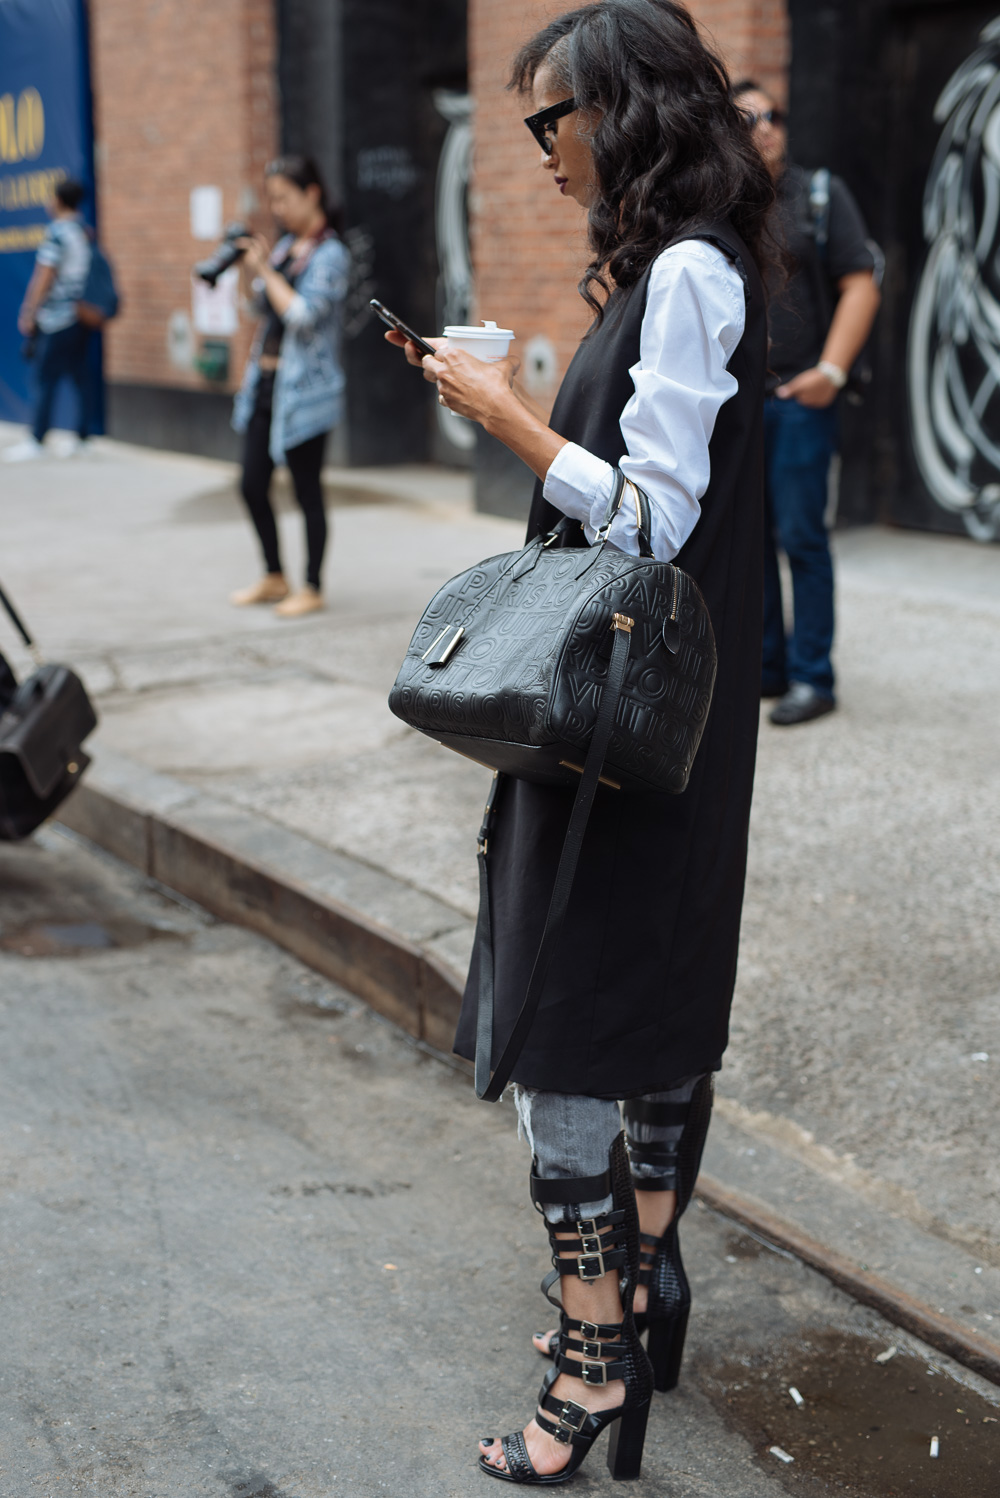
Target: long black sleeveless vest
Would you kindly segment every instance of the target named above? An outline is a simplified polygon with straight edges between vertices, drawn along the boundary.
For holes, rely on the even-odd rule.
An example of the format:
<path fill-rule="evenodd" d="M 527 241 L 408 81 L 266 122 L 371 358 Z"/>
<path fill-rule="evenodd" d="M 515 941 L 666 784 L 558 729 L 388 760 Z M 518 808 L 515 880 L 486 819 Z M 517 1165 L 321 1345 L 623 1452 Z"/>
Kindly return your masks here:
<path fill-rule="evenodd" d="M 735 977 L 759 711 L 762 602 L 763 494 L 762 418 L 766 346 L 765 295 L 751 255 L 729 226 L 715 224 L 690 237 L 709 239 L 725 251 L 741 270 L 746 290 L 746 329 L 727 366 L 740 388 L 719 412 L 710 445 L 711 476 L 698 522 L 676 561 L 696 579 L 705 597 L 716 634 L 719 668 L 709 720 L 687 790 L 679 796 L 645 797 L 599 788 L 587 833 L 566 924 L 534 1025 L 512 1075 L 515 1083 L 551 1091 L 619 1099 L 661 1089 L 676 1079 L 718 1067 L 725 1047 Z M 503 1048 L 523 998 L 540 937 L 574 791 L 507 779 L 503 785 L 489 854 L 495 970 L 494 1064 Z M 612 295 L 602 324 L 584 338 L 567 372 L 551 416 L 553 429 L 613 465 L 624 455 L 619 417 L 635 390 L 628 370 L 638 362 L 649 271 L 632 288 Z M 471 1060 L 474 1052 L 478 973 L 473 959 L 454 1049 Z M 529 519 L 528 538 L 550 529 L 562 515 L 544 500 L 538 483 Z"/>

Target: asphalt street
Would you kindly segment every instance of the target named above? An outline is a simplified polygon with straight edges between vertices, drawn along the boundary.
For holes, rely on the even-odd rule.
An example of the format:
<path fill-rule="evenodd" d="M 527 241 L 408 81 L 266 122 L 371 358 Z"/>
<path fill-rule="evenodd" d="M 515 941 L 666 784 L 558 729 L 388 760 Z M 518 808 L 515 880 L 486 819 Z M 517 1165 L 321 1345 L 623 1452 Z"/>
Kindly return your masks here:
<path fill-rule="evenodd" d="M 0 1493 L 5 1498 L 201 1498 L 329 1498 L 333 1495 L 459 1498 L 493 1491 L 475 1468 L 475 1438 L 524 1422 L 543 1366 L 528 1341 L 546 1315 L 535 1285 L 547 1266 L 545 1236 L 526 1198 L 528 1161 L 509 1107 L 478 1104 L 465 1078 L 263 938 L 215 921 L 67 834 L 50 828 L 30 844 L 0 848 L 0 1264 L 4 1333 L 0 1350 Z M 978 1498 L 997 1488 L 1000 1394 L 847 1300 L 820 1277 L 703 1208 L 692 1208 L 683 1233 L 696 1298 L 685 1378 L 676 1393 L 657 1397 L 637 1498 L 775 1498 L 783 1492 Z M 614 1491 L 598 1448 L 575 1488 L 593 1494 Z"/>

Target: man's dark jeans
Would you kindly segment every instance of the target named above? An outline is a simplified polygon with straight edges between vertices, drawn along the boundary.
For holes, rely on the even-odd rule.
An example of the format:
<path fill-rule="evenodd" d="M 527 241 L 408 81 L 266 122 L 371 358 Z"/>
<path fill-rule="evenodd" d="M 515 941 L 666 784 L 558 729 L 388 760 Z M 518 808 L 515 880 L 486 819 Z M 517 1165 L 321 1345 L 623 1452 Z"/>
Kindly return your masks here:
<path fill-rule="evenodd" d="M 790 682 L 804 682 L 826 697 L 834 696 L 834 676 L 830 657 L 834 630 L 834 594 L 832 561 L 825 521 L 829 465 L 837 444 L 837 406 L 820 409 L 807 408 L 794 400 L 771 397 L 765 401 L 765 486 L 767 525 L 765 537 L 763 691 L 778 693 Z M 777 555 L 778 547 L 786 553 L 791 571 L 793 592 L 793 629 L 786 639 Z"/>
<path fill-rule="evenodd" d="M 33 433 L 36 440 L 41 443 L 50 427 L 53 402 L 58 383 L 66 377 L 76 386 L 79 404 L 77 431 L 81 439 L 87 438 L 89 425 L 89 373 L 87 365 L 87 349 L 91 330 L 79 322 L 71 327 L 39 336 L 36 352 L 38 388 Z"/>

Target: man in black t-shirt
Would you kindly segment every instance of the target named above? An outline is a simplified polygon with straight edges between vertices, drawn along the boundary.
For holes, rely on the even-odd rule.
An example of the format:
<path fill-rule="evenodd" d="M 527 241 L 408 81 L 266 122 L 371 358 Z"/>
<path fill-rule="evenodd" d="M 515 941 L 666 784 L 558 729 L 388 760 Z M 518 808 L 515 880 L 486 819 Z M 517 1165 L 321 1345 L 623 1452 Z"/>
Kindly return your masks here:
<path fill-rule="evenodd" d="M 842 180 L 826 172 L 810 174 L 788 161 L 784 118 L 771 97 L 749 79 L 735 87 L 736 103 L 754 120 L 754 139 L 775 181 L 778 198 L 773 226 L 790 259 L 788 280 L 774 284 L 768 314 L 770 341 L 765 423 L 766 502 L 765 605 L 762 695 L 781 698 L 769 716 L 773 724 L 789 725 L 817 718 L 836 707 L 831 652 L 834 628 L 833 568 L 825 520 L 830 461 L 837 447 L 837 397 L 867 340 L 880 301 L 875 262 L 860 211 Z M 788 557 L 793 589 L 793 628 L 786 637 L 777 554 L 779 546 Z"/>

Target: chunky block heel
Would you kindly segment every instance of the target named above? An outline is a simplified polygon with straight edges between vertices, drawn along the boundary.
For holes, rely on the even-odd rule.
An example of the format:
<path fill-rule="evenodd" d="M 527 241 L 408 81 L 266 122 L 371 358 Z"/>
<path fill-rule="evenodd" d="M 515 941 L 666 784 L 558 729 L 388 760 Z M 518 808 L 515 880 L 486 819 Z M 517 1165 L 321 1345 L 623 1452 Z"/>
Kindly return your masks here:
<path fill-rule="evenodd" d="M 647 1349 L 653 1368 L 654 1388 L 659 1392 L 668 1392 L 674 1389 L 678 1384 L 690 1307 L 685 1305 L 673 1318 L 649 1322 Z"/>
<path fill-rule="evenodd" d="M 646 1428 L 650 1405 L 648 1401 L 627 1411 L 611 1426 L 607 1458 L 608 1468 L 614 1480 L 636 1480 L 640 1475 Z"/>
<path fill-rule="evenodd" d="M 654 1386 L 658 1392 L 668 1392 L 678 1385 L 691 1303 L 691 1291 L 680 1253 L 679 1220 L 691 1200 L 710 1121 L 714 1081 L 709 1073 L 698 1082 L 688 1103 L 662 1103 L 633 1098 L 622 1106 L 631 1164 L 656 1166 L 660 1174 L 652 1177 L 633 1175 L 634 1188 L 640 1191 L 676 1190 L 676 1211 L 664 1234 L 660 1238 L 641 1233 L 639 1283 L 648 1289 L 647 1310 L 634 1318 L 640 1334 L 648 1331 L 647 1348 L 653 1366 Z M 680 1137 L 673 1143 L 644 1143 L 634 1138 L 637 1125 L 653 1125 L 662 1128 L 681 1127 Z"/>

